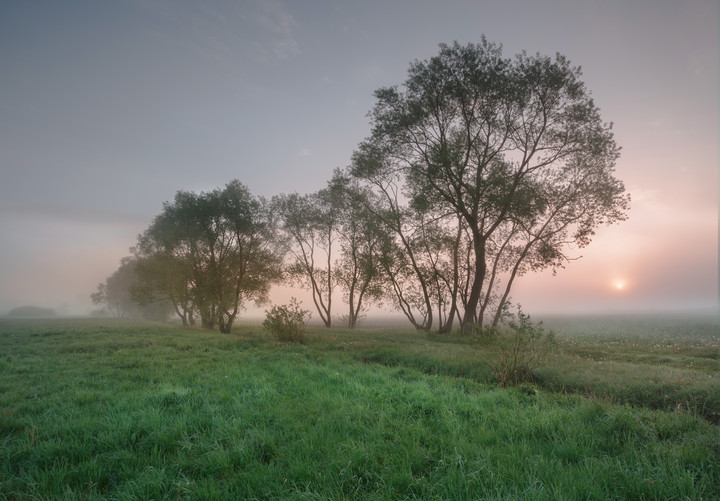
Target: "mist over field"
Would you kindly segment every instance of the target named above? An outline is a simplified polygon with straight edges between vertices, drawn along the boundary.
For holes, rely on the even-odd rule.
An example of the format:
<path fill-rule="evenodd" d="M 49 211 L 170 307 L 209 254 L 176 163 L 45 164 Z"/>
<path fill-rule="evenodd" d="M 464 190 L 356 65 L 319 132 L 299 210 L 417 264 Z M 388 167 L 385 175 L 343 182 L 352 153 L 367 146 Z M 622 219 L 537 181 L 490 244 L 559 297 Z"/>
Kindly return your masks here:
<path fill-rule="evenodd" d="M 86 315 L 96 308 L 89 295 L 116 270 L 131 246 L 178 190 L 198 192 L 216 189 L 235 178 L 246 184 L 254 195 L 270 198 L 281 193 L 312 193 L 323 188 L 335 168 L 345 168 L 371 129 L 368 114 L 376 100 L 373 91 L 403 82 L 410 62 L 435 56 L 439 43 L 478 43 L 482 34 L 503 47 L 504 54 L 562 54 L 582 69 L 582 79 L 606 122 L 612 122 L 616 143 L 622 148 L 614 171 L 632 197 L 627 222 L 597 229 L 590 246 L 568 253 L 573 259 L 557 272 L 530 273 L 518 279 L 510 296 L 532 314 L 718 311 L 718 121 L 718 7 L 716 1 L 574 3 L 471 5 L 461 2 L 414 4 L 411 23 L 402 3 L 301 4 L 270 0 L 233 7 L 212 2 L 204 5 L 44 3 L 32 8 L 22 3 L 3 6 L 0 18 L 0 53 L 7 77 L 0 93 L 0 161 L 2 168 L 0 215 L 0 315 L 27 305 L 53 309 L 58 315 Z M 273 286 L 270 303 L 285 303 L 294 295 L 310 308 L 312 300 L 302 291 Z M 265 311 L 251 306 L 243 315 L 253 319 Z M 387 315 L 390 307 L 368 315 Z"/>

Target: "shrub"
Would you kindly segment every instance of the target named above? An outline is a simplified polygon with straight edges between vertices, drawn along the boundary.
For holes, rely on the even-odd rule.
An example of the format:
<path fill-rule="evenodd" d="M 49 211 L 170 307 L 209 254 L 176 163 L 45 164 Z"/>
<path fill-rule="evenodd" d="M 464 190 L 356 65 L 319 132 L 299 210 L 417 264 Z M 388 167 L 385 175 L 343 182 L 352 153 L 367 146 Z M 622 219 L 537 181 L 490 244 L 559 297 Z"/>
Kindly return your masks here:
<path fill-rule="evenodd" d="M 284 342 L 294 342 L 303 343 L 307 321 L 310 319 L 311 313 L 300 308 L 300 303 L 293 297 L 288 305 L 273 306 L 271 310 L 266 312 L 266 318 L 263 323 L 264 328 L 279 341 Z"/>
<path fill-rule="evenodd" d="M 534 372 L 544 361 L 555 342 L 553 331 L 546 332 L 541 322 L 536 323 L 518 307 L 517 313 L 511 313 L 506 306 L 496 342 L 498 350 L 493 367 L 493 374 L 502 387 L 514 386 L 527 382 L 531 382 L 535 379 Z"/>

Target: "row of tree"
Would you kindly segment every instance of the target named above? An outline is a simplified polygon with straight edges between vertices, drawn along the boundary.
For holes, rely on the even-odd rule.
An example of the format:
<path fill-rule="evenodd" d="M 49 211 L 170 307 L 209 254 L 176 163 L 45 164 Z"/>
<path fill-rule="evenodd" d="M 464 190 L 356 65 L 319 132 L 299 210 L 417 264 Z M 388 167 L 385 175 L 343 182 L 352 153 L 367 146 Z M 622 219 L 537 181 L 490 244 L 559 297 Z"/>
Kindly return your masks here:
<path fill-rule="evenodd" d="M 245 302 L 265 303 L 271 285 L 287 279 L 311 292 L 316 311 L 326 326 L 332 326 L 333 300 L 339 289 L 347 306 L 347 325 L 355 327 L 364 309 L 372 302 L 392 303 L 417 329 L 447 332 L 456 324 L 464 331 L 497 325 L 516 278 L 528 272 L 560 267 L 573 257 L 567 249 L 587 246 L 597 226 L 623 220 L 630 201 L 621 182 L 612 175 L 619 153 L 610 124 L 605 124 L 581 81 L 579 68 L 573 68 L 565 58 L 522 55 L 504 59 L 499 47 L 482 39 L 480 44 L 440 46 L 440 54 L 426 61 L 414 61 L 402 87 L 381 88 L 375 94 L 377 102 L 371 113 L 372 133 L 357 149 L 347 170 L 335 172 L 325 188 L 313 194 L 278 195 L 269 201 L 255 197 L 237 180 L 218 190 L 202 193 L 179 192 L 139 238 L 135 253 L 137 279 L 132 296 L 142 304 L 168 300 L 185 324 L 193 324 L 198 316 L 203 326 L 228 332 Z"/>

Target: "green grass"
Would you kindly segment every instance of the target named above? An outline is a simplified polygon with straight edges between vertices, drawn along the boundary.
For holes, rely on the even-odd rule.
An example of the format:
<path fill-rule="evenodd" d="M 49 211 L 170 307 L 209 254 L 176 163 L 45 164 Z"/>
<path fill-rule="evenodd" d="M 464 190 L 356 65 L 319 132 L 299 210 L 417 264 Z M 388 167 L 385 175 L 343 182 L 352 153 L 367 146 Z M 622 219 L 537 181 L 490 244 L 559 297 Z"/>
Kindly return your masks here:
<path fill-rule="evenodd" d="M 546 391 L 584 395 L 614 403 L 667 411 L 684 410 L 703 417 L 716 425 L 720 422 L 720 328 L 717 317 L 655 317 L 630 315 L 617 317 L 604 316 L 550 318 L 545 325 L 556 332 L 558 344 L 551 357 L 537 373 L 537 385 Z M 318 332 L 314 343 L 323 345 L 323 350 L 345 351 L 357 360 L 380 363 L 389 366 L 412 367 L 426 374 L 438 374 L 462 377 L 489 384 L 494 382 L 492 371 L 496 350 L 493 343 L 459 335 L 412 335 L 407 330 L 395 329 L 331 335 Z"/>
<path fill-rule="evenodd" d="M 670 365 L 663 370 L 663 359 L 635 359 L 653 352 L 608 344 L 602 339 L 562 337 L 559 352 L 543 371 L 540 385 L 504 390 L 492 384 L 489 363 L 493 347 L 465 337 L 429 335 L 403 330 L 311 330 L 305 345 L 281 345 L 269 339 L 258 326 L 240 326 L 230 335 L 158 325 L 140 325 L 57 320 L 0 322 L 0 499 L 631 499 L 716 499 L 720 488 L 718 426 L 688 407 L 666 412 L 644 402 L 621 406 L 622 392 L 603 379 L 612 394 L 583 396 L 583 384 L 601 377 L 600 362 L 629 365 L 613 377 L 626 382 L 648 372 L 644 380 L 664 384 L 664 370 L 680 371 L 687 395 L 703 391 L 703 379 L 691 379 L 688 373 L 717 377 L 717 365 L 696 369 Z M 674 351 L 676 357 L 701 358 L 718 340 L 709 339 L 692 352 Z M 574 382 L 573 395 L 549 390 L 563 381 Z M 564 373 L 575 363 L 577 372 Z"/>

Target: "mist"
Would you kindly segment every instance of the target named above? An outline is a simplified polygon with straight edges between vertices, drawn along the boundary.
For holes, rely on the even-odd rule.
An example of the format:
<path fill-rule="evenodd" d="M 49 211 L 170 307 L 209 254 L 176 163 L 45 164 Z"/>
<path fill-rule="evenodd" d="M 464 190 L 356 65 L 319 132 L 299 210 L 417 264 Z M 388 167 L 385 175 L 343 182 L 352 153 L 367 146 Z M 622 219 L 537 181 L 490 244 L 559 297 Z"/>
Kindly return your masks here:
<path fill-rule="evenodd" d="M 362 3 L 326 8 L 281 2 L 254 2 L 234 10 L 222 5 L 174 5 L 163 8 L 143 3 L 109 5 L 95 2 L 6 6 L 0 19 L 0 52 L 6 77 L 0 95 L 0 163 L 3 172 L 0 187 L 0 314 L 22 305 L 37 305 L 70 315 L 84 315 L 95 309 L 88 296 L 111 274 L 142 232 L 177 190 L 209 190 L 238 177 L 256 194 L 267 197 L 280 193 L 308 193 L 322 188 L 336 167 L 346 167 L 357 144 L 369 133 L 368 111 L 374 103 L 373 90 L 403 81 L 409 62 L 436 54 L 438 42 L 477 42 L 481 33 L 503 45 L 505 54 L 560 52 L 583 69 L 583 79 L 623 148 L 615 171 L 633 197 L 627 222 L 599 230 L 588 248 L 573 250 L 578 259 L 557 272 L 520 277 L 511 298 L 530 312 L 589 312 L 718 309 L 718 7 L 716 2 L 653 3 L 651 9 L 622 2 L 524 5 L 522 18 L 514 4 L 470 5 L 466 2 L 424 3 L 416 7 L 410 24 L 403 9 Z M 277 287 L 270 298 L 278 304 L 303 293 Z M 627 285 L 622 291 L 613 287 L 619 280 Z"/>

